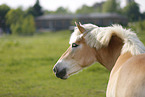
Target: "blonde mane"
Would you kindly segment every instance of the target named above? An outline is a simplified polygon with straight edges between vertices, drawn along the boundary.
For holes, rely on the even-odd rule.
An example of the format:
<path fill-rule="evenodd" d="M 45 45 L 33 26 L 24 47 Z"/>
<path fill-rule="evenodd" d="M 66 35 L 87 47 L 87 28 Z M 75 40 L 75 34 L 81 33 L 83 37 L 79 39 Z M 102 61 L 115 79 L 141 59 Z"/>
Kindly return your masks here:
<path fill-rule="evenodd" d="M 127 52 L 131 52 L 132 55 L 137 55 L 143 53 L 145 53 L 145 48 L 143 44 L 138 38 L 136 34 L 129 29 L 130 30 L 125 29 L 121 26 L 119 25 L 115 25 L 108 27 L 99 27 L 95 25 L 91 24 L 85 24 L 83 25 L 82 25 L 88 32 L 85 37 L 84 36 L 86 42 L 90 47 L 94 47 L 94 48 L 98 49 L 102 47 L 108 46 L 109 43 L 111 39 L 112 35 L 115 35 L 122 39 L 124 44 L 122 48 L 121 54 L 123 54 Z M 70 41 L 69 43 L 71 44 L 75 42 L 80 40 L 82 38 L 83 34 L 82 35 L 76 27 L 75 29 L 71 36 Z"/>

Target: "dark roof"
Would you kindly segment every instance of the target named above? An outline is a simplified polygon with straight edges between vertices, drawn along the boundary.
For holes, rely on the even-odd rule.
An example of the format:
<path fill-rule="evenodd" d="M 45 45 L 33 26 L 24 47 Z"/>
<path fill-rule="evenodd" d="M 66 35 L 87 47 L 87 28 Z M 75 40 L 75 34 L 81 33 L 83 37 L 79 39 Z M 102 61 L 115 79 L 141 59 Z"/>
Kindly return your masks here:
<path fill-rule="evenodd" d="M 37 17 L 36 20 L 40 20 L 55 19 L 72 19 L 77 18 L 75 19 L 86 18 L 109 18 L 107 17 L 111 18 L 109 17 L 114 18 L 127 18 L 123 16 L 116 13 L 93 13 L 91 14 L 75 14 L 77 15 L 73 14 L 63 14 L 65 15 L 61 14 L 51 14 Z"/>

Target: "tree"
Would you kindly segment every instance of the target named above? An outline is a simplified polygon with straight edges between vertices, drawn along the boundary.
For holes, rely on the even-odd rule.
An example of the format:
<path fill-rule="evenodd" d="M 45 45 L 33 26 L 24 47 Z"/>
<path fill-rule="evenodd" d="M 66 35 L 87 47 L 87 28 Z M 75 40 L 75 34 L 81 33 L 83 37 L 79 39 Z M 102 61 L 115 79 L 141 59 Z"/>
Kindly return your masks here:
<path fill-rule="evenodd" d="M 76 10 L 76 13 L 79 14 L 84 14 L 93 13 L 94 12 L 93 8 L 86 5 L 83 5 L 81 8 Z"/>
<path fill-rule="evenodd" d="M 43 15 L 44 13 L 42 10 L 42 6 L 41 8 L 39 0 L 37 0 L 33 7 L 29 7 L 26 12 L 28 16 L 29 14 L 30 16 L 30 14 L 34 16 L 35 17 Z"/>
<path fill-rule="evenodd" d="M 31 15 L 27 16 L 26 19 L 25 17 L 23 22 L 22 25 L 22 34 L 25 35 L 33 35 L 35 31 L 36 27 L 35 29 L 34 17 Z"/>
<path fill-rule="evenodd" d="M 56 8 L 58 9 L 54 12 L 57 14 L 67 14 L 71 12 L 66 8 L 62 7 L 58 7 L 60 8 Z"/>
<path fill-rule="evenodd" d="M 144 12 L 142 13 L 141 14 L 141 19 L 145 20 L 145 12 Z"/>
<path fill-rule="evenodd" d="M 13 34 L 22 35 L 33 35 L 35 31 L 36 27 L 35 29 L 34 17 L 31 15 L 25 17 L 21 17 L 21 19 L 15 23 L 11 24 L 11 29 L 13 33 Z"/>
<path fill-rule="evenodd" d="M 20 25 L 22 25 L 20 21 L 18 22 L 14 23 L 16 24 L 11 24 L 10 29 L 11 27 L 12 34 L 16 34 L 20 35 L 22 32 L 22 26 Z"/>
<path fill-rule="evenodd" d="M 24 35 L 31 35 L 35 32 L 35 28 L 34 17 L 31 15 L 25 15 L 25 12 L 20 8 L 16 9 L 12 9 L 7 13 L 6 17 L 7 21 L 6 20 L 7 25 L 9 25 L 13 34 Z"/>
<path fill-rule="evenodd" d="M 139 6 L 136 2 L 133 2 L 129 3 L 125 8 L 124 6 L 123 13 L 123 14 L 127 16 L 129 21 L 135 21 L 139 20 L 140 16 L 141 16 Z"/>
<path fill-rule="evenodd" d="M 34 17 L 34 12 L 33 7 L 29 7 L 25 12 L 26 15 L 33 15 Z"/>
<path fill-rule="evenodd" d="M 21 8 L 16 8 L 18 9 L 11 9 L 6 15 L 6 23 L 7 25 L 16 24 L 24 15 L 24 13 Z"/>
<path fill-rule="evenodd" d="M 53 14 L 55 13 L 55 11 L 45 10 L 44 11 L 44 15 Z"/>
<path fill-rule="evenodd" d="M 0 5 L 0 28 L 1 28 L 5 31 L 7 27 L 6 26 L 6 22 L 5 24 L 6 18 L 5 17 L 7 13 L 10 9 L 10 7 L 4 4 L 2 5 Z"/>
<path fill-rule="evenodd" d="M 37 0 L 34 6 L 33 7 L 34 12 L 34 16 L 37 16 L 35 17 L 43 15 L 42 7 L 40 5 L 39 0 Z"/>
<path fill-rule="evenodd" d="M 103 8 L 103 12 L 112 12 L 110 13 L 114 12 L 118 12 L 120 10 L 120 6 L 119 2 L 118 2 L 115 0 L 108 0 L 104 3 Z"/>

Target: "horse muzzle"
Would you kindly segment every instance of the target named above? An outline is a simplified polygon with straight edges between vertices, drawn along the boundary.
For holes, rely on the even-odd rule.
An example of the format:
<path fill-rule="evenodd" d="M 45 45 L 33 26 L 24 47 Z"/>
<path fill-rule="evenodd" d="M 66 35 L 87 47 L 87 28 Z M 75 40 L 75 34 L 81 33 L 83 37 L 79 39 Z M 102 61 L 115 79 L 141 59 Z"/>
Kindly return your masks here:
<path fill-rule="evenodd" d="M 57 77 L 61 79 L 67 79 L 66 74 L 66 68 L 61 69 L 61 71 L 56 65 L 53 69 L 54 72 L 56 76 Z"/>

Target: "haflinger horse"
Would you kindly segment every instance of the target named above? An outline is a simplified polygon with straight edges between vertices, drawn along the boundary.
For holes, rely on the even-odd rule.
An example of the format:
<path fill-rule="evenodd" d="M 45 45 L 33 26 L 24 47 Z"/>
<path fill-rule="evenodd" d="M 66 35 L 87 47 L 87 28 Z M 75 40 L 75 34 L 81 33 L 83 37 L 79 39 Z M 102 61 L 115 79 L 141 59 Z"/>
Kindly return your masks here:
<path fill-rule="evenodd" d="M 130 30 L 124 29 L 122 26 L 118 25 L 113 25 L 109 27 L 99 27 L 95 25 L 91 24 L 86 24 L 82 25 L 76 23 L 76 27 L 73 32 L 70 39 L 70 46 L 64 54 L 63 54 L 55 65 L 53 69 L 53 70 L 57 77 L 62 79 L 66 79 L 71 75 L 96 62 L 98 62 L 108 69 L 110 71 L 111 71 L 109 80 L 107 88 L 106 97 L 145 97 L 145 48 L 143 44 L 138 38 L 136 34 Z"/>

